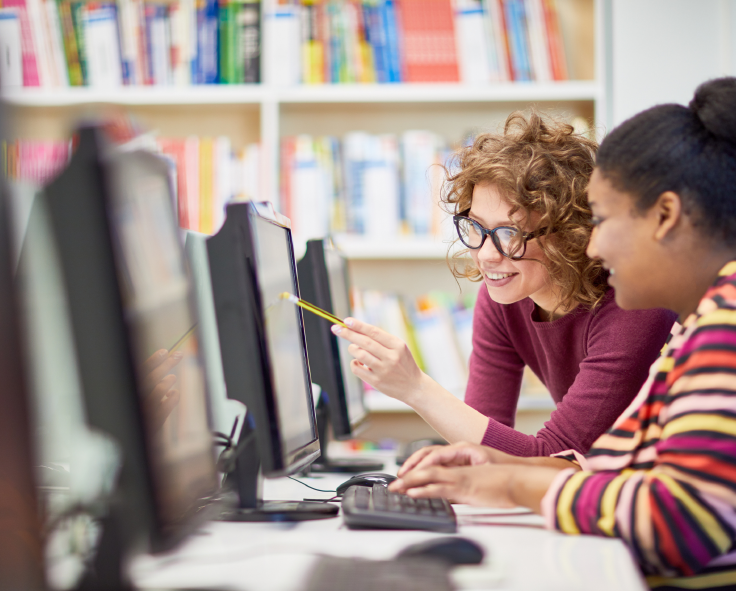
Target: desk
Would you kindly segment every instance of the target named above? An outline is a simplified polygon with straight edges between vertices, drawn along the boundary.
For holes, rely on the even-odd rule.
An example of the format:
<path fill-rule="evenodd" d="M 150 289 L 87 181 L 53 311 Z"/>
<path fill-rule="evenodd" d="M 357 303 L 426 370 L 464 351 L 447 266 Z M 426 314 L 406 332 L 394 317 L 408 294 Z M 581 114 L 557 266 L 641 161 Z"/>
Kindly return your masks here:
<path fill-rule="evenodd" d="M 413 531 L 352 531 L 343 526 L 342 517 L 308 522 L 274 524 L 248 523 L 209 523 L 174 552 L 156 557 L 147 556 L 136 558 L 132 570 L 136 584 L 145 589 L 200 587 L 244 591 L 296 591 L 301 590 L 317 553 L 378 559 L 390 558 L 407 545 L 444 534 Z M 568 536 L 543 529 L 541 517 L 516 510 L 495 510 L 455 505 L 458 516 L 458 533 L 479 542 L 486 550 L 485 563 L 476 567 L 462 567 L 455 577 L 460 589 L 507 589 L 535 591 L 616 590 L 634 591 L 647 589 L 625 545 L 619 540 L 585 536 Z M 329 494 L 315 492 L 291 480 L 284 478 L 264 481 L 264 498 L 274 500 L 313 498 L 330 498 Z M 345 475 L 326 474 L 316 478 L 299 478 L 316 488 L 333 489 L 346 479 Z"/>

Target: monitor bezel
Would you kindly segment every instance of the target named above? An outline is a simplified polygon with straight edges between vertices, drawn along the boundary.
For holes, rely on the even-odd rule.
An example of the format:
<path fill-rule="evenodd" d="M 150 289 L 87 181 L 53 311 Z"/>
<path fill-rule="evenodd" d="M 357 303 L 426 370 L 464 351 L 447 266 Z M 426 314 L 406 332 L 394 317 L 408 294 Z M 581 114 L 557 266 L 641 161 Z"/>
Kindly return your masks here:
<path fill-rule="evenodd" d="M 257 218 L 284 230 L 290 257 L 290 270 L 295 290 L 299 297 L 299 286 L 290 224 L 287 218 L 279 215 L 266 203 L 243 202 L 228 204 L 225 222 L 219 233 L 207 240 L 216 311 L 228 397 L 244 402 L 255 423 L 255 432 L 263 475 L 269 477 L 278 477 L 291 474 L 306 468 L 320 456 L 320 446 L 313 398 L 311 394 L 311 376 L 307 352 L 303 317 L 299 308 L 295 308 L 300 327 L 304 372 L 310 395 L 308 401 L 313 439 L 291 451 L 284 448 L 279 421 L 274 375 L 275 368 L 267 346 L 263 308 L 258 281 L 258 264 L 253 224 Z"/>
<path fill-rule="evenodd" d="M 309 315 L 304 317 L 307 334 L 308 351 L 311 355 L 312 363 L 312 370 L 315 380 L 326 394 L 333 435 L 337 440 L 344 440 L 353 437 L 357 428 L 369 418 L 367 408 L 362 416 L 353 420 L 350 415 L 347 394 L 347 390 L 339 355 L 338 337 L 332 333 L 330 323 L 313 315 Z M 308 240 L 305 254 L 296 267 L 301 271 L 300 279 L 305 299 L 331 313 L 335 313 L 333 305 L 326 251 L 330 250 L 343 261 L 346 276 L 340 280 L 346 282 L 345 288 L 349 290 L 349 280 L 347 276 L 347 261 L 332 245 L 329 239 Z"/>
<path fill-rule="evenodd" d="M 124 547 L 130 551 L 141 549 L 156 553 L 172 549 L 214 513 L 216 507 L 206 508 L 208 503 L 216 498 L 219 491 L 214 486 L 210 496 L 193 504 L 185 515 L 173 522 L 165 522 L 158 507 L 161 497 L 157 490 L 152 457 L 153 445 L 146 433 L 143 400 L 139 393 L 133 339 L 127 322 L 115 252 L 110 205 L 113 188 L 112 169 L 115 159 L 101 129 L 95 126 L 84 126 L 78 132 L 79 141 L 68 166 L 48 185 L 42 195 L 49 213 L 61 261 L 63 282 L 67 293 L 88 424 L 113 436 L 123 449 L 124 459 L 118 482 L 119 494 L 114 498 L 115 510 L 125 515 Z M 162 175 L 171 191 L 168 168 L 151 153 L 146 152 L 142 156 Z M 214 472 L 213 484 L 218 483 Z"/>

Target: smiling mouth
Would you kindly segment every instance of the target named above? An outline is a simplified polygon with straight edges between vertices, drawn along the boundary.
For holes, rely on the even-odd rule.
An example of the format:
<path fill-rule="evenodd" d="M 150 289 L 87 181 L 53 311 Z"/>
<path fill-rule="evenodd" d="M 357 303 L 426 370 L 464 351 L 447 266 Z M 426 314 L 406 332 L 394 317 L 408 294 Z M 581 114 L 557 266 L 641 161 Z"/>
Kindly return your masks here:
<path fill-rule="evenodd" d="M 485 277 L 491 280 L 497 281 L 511 277 L 515 275 L 517 275 L 517 273 L 484 273 Z"/>

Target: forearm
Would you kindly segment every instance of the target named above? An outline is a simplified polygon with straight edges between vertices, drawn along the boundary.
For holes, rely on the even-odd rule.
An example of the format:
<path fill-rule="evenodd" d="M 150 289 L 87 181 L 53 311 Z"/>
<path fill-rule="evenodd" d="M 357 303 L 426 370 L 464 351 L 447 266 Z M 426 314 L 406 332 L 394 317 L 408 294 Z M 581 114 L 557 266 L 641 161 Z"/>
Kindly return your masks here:
<path fill-rule="evenodd" d="M 510 466 L 507 474 L 508 498 L 514 505 L 527 507 L 536 513 L 541 514 L 541 504 L 542 500 L 553 481 L 562 469 L 571 467 L 571 463 L 561 459 L 567 465 L 552 466 L 548 465 L 526 466 L 520 465 Z M 547 460 L 558 460 L 558 458 L 537 458 Z"/>
<path fill-rule="evenodd" d="M 488 424 L 488 418 L 478 411 L 469 406 L 445 389 L 427 375 L 423 375 L 418 389 L 404 397 L 404 401 L 412 407 L 420 416 L 444 438 L 451 443 L 466 441 L 480 444 Z"/>

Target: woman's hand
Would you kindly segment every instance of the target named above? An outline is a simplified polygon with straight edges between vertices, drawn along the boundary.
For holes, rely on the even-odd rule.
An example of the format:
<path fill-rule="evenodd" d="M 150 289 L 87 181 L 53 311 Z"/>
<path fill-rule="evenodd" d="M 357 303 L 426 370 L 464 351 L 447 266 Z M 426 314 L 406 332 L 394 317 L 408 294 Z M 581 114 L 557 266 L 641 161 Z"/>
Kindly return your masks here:
<path fill-rule="evenodd" d="M 345 328 L 338 325 L 332 327 L 333 332 L 351 343 L 348 350 L 355 359 L 351 363 L 351 369 L 355 375 L 379 391 L 391 397 L 408 402 L 412 394 L 422 389 L 422 383 L 429 377 L 420 370 L 406 344 L 398 338 L 379 328 L 355 319 L 349 318 L 344 321 L 350 328 Z"/>
<path fill-rule="evenodd" d="M 389 490 L 406 494 L 415 498 L 438 497 L 445 498 L 453 502 L 487 507 L 508 508 L 520 506 L 529 508 L 537 513 L 541 513 L 541 502 L 549 487 L 563 467 L 552 467 L 517 464 L 496 464 L 488 463 L 483 465 L 459 467 L 449 467 L 433 466 L 428 468 L 411 470 L 389 485 Z"/>
<path fill-rule="evenodd" d="M 482 465 L 489 463 L 513 463 L 514 457 L 488 446 L 464 442 L 460 442 L 455 444 L 442 446 L 431 446 L 420 449 L 407 459 L 398 472 L 399 477 L 414 469 L 420 470 L 435 466 L 453 467 Z"/>
<path fill-rule="evenodd" d="M 180 400 L 180 394 L 176 386 L 177 377 L 169 372 L 182 360 L 183 354 L 178 352 L 169 355 L 167 350 L 161 349 L 149 357 L 143 364 L 144 377 L 144 392 L 146 396 L 144 403 L 150 427 L 156 432 L 161 428 Z"/>
<path fill-rule="evenodd" d="M 517 505 L 509 495 L 509 482 L 514 466 L 485 464 L 480 466 L 450 467 L 433 466 L 428 468 L 412 470 L 390 484 L 389 490 L 406 494 L 415 498 L 440 497 L 456 503 L 503 508 L 511 508 Z"/>

